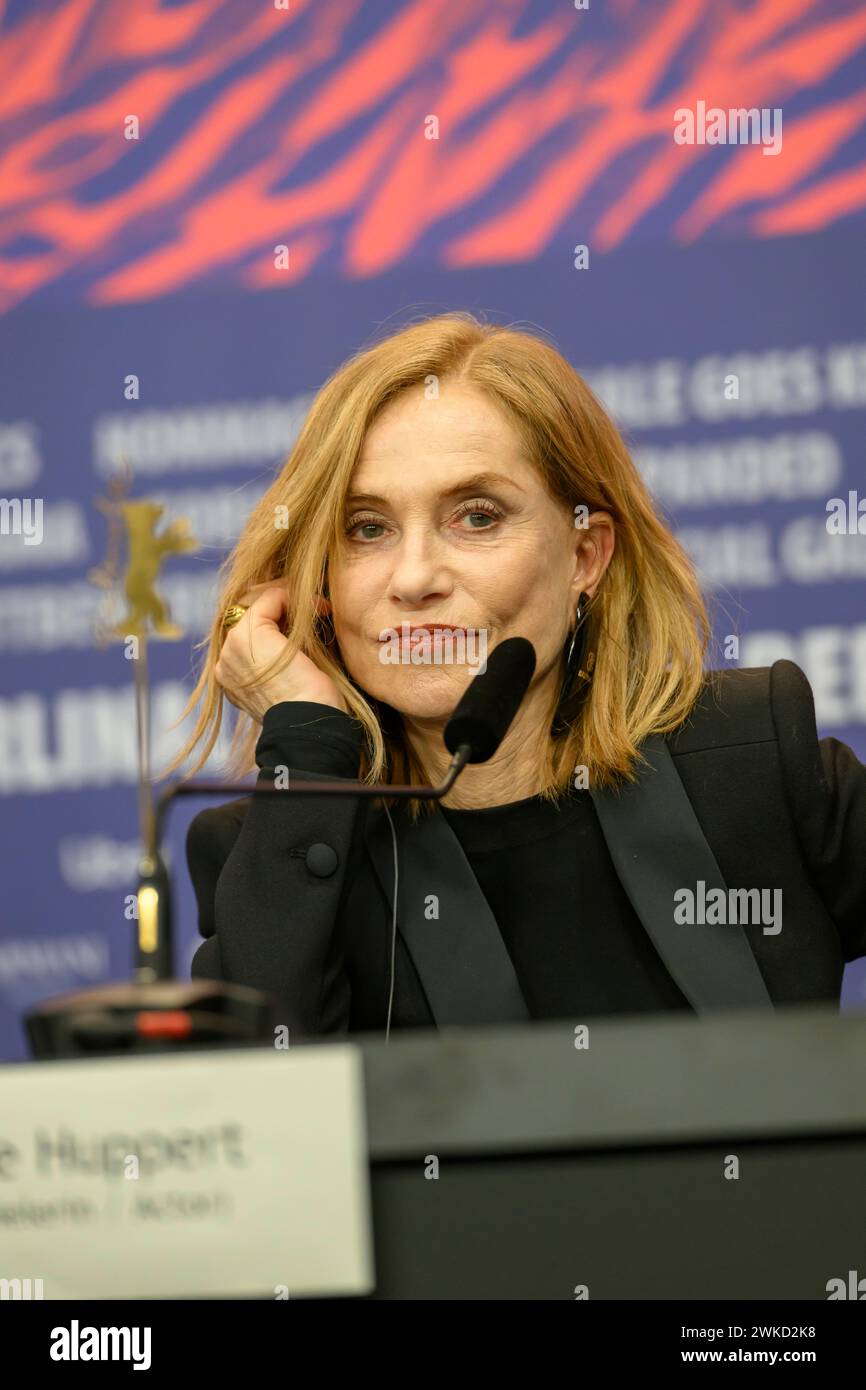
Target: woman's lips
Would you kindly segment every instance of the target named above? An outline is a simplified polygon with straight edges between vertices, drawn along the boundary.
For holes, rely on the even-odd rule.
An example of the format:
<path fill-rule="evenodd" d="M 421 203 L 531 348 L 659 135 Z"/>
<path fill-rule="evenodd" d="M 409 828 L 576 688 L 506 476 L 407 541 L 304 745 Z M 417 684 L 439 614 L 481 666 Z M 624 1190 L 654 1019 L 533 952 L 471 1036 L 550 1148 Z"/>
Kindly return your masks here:
<path fill-rule="evenodd" d="M 437 666 L 455 664 L 477 666 L 480 660 L 479 671 L 485 670 L 488 639 L 487 629 L 435 623 L 425 624 L 403 624 L 397 627 L 383 629 L 378 640 L 380 663 L 406 665 L 432 664 Z"/>
<path fill-rule="evenodd" d="M 420 625 L 400 624 L 383 630 L 378 639 L 380 643 L 388 640 L 411 641 L 420 635 L 424 636 L 451 635 L 461 633 L 465 635 L 472 630 L 465 627 L 439 623 Z"/>

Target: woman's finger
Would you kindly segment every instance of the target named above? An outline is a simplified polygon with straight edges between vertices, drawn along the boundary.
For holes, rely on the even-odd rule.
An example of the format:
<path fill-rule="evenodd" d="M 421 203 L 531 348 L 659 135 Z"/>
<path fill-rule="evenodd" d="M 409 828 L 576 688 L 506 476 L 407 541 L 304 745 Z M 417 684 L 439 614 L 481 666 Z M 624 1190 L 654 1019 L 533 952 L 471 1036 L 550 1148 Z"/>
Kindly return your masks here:
<path fill-rule="evenodd" d="M 237 602 L 248 608 L 258 601 L 268 589 L 277 589 L 285 593 L 287 602 L 287 586 L 277 581 L 266 581 L 248 589 Z M 322 595 L 317 595 L 316 604 L 318 613 L 326 613 L 330 612 L 329 601 Z M 269 611 L 266 616 L 271 616 Z"/>
<path fill-rule="evenodd" d="M 280 590 L 287 595 L 287 587 L 274 580 L 261 583 L 252 587 L 246 591 L 238 601 L 241 604 L 247 607 L 251 607 L 253 603 L 257 602 L 266 591 L 270 589 Z"/>

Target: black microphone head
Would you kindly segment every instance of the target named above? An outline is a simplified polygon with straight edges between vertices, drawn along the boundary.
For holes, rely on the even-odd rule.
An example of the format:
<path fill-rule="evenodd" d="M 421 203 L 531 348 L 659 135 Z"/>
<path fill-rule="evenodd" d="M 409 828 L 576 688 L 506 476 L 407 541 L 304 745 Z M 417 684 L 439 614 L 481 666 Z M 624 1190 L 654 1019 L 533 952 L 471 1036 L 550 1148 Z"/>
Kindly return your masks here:
<path fill-rule="evenodd" d="M 471 681 L 445 728 L 444 743 L 453 755 L 464 743 L 471 746 L 470 763 L 485 762 L 496 751 L 512 721 L 531 681 L 536 666 L 536 655 L 531 642 L 521 637 L 511 637 L 499 643 L 488 657 L 485 670 Z"/>

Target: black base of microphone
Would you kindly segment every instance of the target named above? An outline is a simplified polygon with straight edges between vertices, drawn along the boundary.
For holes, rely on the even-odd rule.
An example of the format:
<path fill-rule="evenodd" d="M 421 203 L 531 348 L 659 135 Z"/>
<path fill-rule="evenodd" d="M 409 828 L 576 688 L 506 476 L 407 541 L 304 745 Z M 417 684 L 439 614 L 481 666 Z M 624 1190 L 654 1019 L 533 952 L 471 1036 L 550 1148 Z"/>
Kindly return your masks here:
<path fill-rule="evenodd" d="M 24 1024 L 33 1059 L 38 1060 L 81 1058 L 110 1054 L 153 1053 L 219 1046 L 236 1047 L 254 1043 L 274 1043 L 274 1002 L 259 990 L 213 981 L 165 980 L 144 984 L 117 981 L 93 989 L 73 992 L 45 1000 L 25 1016 Z"/>

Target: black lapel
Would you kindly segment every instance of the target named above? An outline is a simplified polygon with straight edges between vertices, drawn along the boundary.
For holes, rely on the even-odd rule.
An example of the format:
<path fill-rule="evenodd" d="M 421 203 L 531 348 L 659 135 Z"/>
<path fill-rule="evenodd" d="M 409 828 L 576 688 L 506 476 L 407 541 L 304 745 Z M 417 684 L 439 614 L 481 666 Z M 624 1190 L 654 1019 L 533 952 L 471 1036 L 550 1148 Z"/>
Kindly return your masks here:
<path fill-rule="evenodd" d="M 772 1007 L 772 1002 L 742 925 L 718 924 L 685 925 L 674 922 L 675 893 L 685 888 L 695 891 L 698 881 L 704 880 L 707 892 L 718 887 L 727 893 L 726 884 L 683 786 L 664 737 L 653 734 L 642 743 L 641 750 L 650 766 L 639 768 L 636 783 L 624 783 L 617 792 L 608 787 L 590 792 L 618 877 L 674 980 L 699 1014 L 727 1008 Z"/>
<path fill-rule="evenodd" d="M 637 782 L 591 791 L 594 806 L 619 880 L 673 979 L 699 1015 L 727 1008 L 772 1007 L 772 1002 L 742 925 L 681 925 L 674 921 L 675 893 L 704 881 L 707 890 L 728 889 L 675 767 L 664 737 L 654 734 L 640 745 L 649 767 L 639 767 Z M 457 837 L 438 808 L 411 827 L 404 813 L 392 810 L 399 854 L 398 928 L 414 962 L 437 1025 L 527 1021 L 529 1016 L 507 948 Z M 387 817 L 382 809 L 367 818 L 366 846 L 389 907 L 393 911 L 393 844 Z M 439 917 L 428 921 L 424 909 L 429 895 L 438 897 Z"/>
<path fill-rule="evenodd" d="M 529 1013 L 499 928 L 457 838 L 438 807 L 412 827 L 404 813 L 391 809 L 399 854 L 398 929 L 412 957 L 437 1026 L 529 1021 Z M 391 831 L 384 809 L 367 818 L 366 844 L 389 908 L 393 913 L 394 857 Z M 424 914 L 431 894 L 438 898 L 438 918 L 429 918 Z"/>

